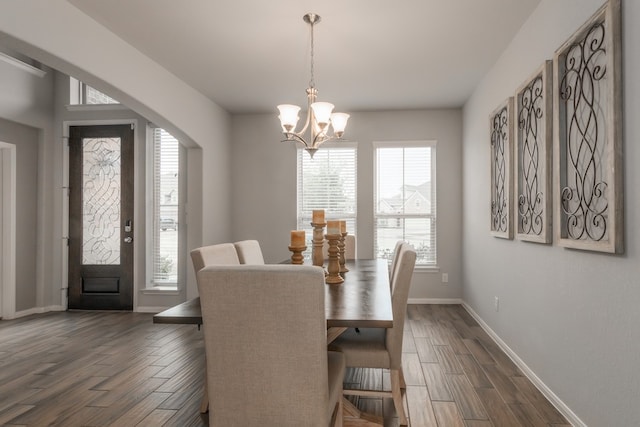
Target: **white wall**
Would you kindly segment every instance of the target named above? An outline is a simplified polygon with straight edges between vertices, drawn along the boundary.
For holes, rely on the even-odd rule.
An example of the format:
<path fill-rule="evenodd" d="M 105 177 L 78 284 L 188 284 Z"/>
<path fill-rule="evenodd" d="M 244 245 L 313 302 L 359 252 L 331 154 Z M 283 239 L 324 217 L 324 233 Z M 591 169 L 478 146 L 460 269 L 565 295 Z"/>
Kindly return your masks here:
<path fill-rule="evenodd" d="M 624 165 L 626 253 L 618 256 L 563 249 L 554 244 L 550 246 L 492 238 L 489 234 L 489 154 L 488 115 L 547 59 L 552 59 L 554 51 L 602 4 L 602 0 L 543 0 L 464 107 L 463 165 L 464 211 L 463 220 L 464 300 L 577 417 L 589 426 L 636 426 L 640 418 L 638 360 L 640 352 L 640 288 L 638 280 L 640 273 L 640 234 L 637 225 L 640 221 L 640 177 L 636 166 L 640 161 L 640 150 L 637 143 L 640 139 L 640 85 L 637 78 L 640 73 L 640 52 L 636 43 L 640 38 L 640 1 L 623 0 Z M 494 295 L 500 298 L 500 312 L 493 310 Z"/>
<path fill-rule="evenodd" d="M 358 218 L 357 245 L 359 258 L 373 257 L 373 170 L 374 162 L 372 141 L 400 141 L 437 140 L 437 200 L 438 212 L 437 239 L 439 272 L 415 272 L 410 295 L 411 299 L 457 299 L 461 298 L 461 220 L 462 216 L 461 183 L 461 143 L 462 133 L 461 110 L 433 110 L 374 112 L 351 112 L 346 138 L 358 144 Z M 256 239 L 260 241 L 267 262 L 276 262 L 288 258 L 289 231 L 296 228 L 296 156 L 294 143 L 281 143 L 282 136 L 276 113 L 267 115 L 240 115 L 232 117 L 232 235 L 235 240 Z M 449 284 L 441 284 L 441 275 L 444 271 L 449 274 Z"/>

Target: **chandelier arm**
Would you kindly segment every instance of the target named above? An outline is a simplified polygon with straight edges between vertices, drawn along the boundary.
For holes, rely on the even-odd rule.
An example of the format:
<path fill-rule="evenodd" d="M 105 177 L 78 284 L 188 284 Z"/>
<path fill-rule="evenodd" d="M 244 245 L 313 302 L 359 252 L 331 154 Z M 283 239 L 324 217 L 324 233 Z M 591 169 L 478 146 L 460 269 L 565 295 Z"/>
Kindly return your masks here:
<path fill-rule="evenodd" d="M 299 135 L 296 133 L 287 133 L 285 132 L 286 139 L 281 141 L 282 142 L 293 142 L 300 143 L 306 147 L 304 148 L 308 148 L 310 147 L 307 142 L 303 139 L 301 135 Z"/>

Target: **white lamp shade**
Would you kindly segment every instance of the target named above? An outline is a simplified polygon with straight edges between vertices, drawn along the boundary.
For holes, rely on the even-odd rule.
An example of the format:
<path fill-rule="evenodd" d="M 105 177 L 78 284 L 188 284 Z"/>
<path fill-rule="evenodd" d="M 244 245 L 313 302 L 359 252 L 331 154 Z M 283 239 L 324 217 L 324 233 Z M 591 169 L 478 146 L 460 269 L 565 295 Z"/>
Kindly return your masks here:
<path fill-rule="evenodd" d="M 290 132 L 294 130 L 296 126 L 299 119 L 298 114 L 301 108 L 295 105 L 287 104 L 277 105 L 277 107 L 280 113 L 279 117 L 283 130 Z"/>
<path fill-rule="evenodd" d="M 329 123 L 331 115 L 334 105 L 330 103 L 326 102 L 314 102 L 311 106 L 315 116 L 316 120 L 319 124 L 324 124 L 325 126 Z"/>
<path fill-rule="evenodd" d="M 339 112 L 331 114 L 331 122 L 335 135 L 342 135 L 346 127 L 348 119 L 349 119 L 350 115 L 346 113 L 340 113 Z"/>

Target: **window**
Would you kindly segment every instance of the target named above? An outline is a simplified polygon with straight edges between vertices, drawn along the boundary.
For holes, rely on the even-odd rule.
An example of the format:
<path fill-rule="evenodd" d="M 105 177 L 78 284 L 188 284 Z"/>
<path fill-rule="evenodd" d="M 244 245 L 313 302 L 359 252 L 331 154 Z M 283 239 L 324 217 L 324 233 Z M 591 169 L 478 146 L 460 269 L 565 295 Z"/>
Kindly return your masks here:
<path fill-rule="evenodd" d="M 315 153 L 313 158 L 303 149 L 298 149 L 297 201 L 297 229 L 306 231 L 307 248 L 306 257 L 310 258 L 313 237 L 311 223 L 313 210 L 324 209 L 326 220 L 335 219 L 346 220 L 348 233 L 356 236 L 357 189 L 356 185 L 357 171 L 357 153 L 355 144 L 342 143 L 334 145 L 326 143 Z"/>
<path fill-rule="evenodd" d="M 404 142 L 402 143 L 375 143 L 375 161 L 376 173 L 374 220 L 375 236 L 374 240 L 376 257 L 390 259 L 397 241 L 404 240 L 413 245 L 417 253 L 416 265 L 435 266 L 437 261 L 436 244 L 436 194 L 435 175 L 436 142 Z"/>
<path fill-rule="evenodd" d="M 179 142 L 174 137 L 164 130 L 159 128 L 151 128 L 150 157 L 154 161 L 150 167 L 150 192 L 152 196 L 152 206 L 148 209 L 149 215 L 148 222 L 151 226 L 151 237 L 149 241 L 150 250 L 149 275 L 152 286 L 167 286 L 171 289 L 176 289 L 178 281 L 178 256 L 180 224 L 179 220 L 179 174 L 180 152 Z"/>
<path fill-rule="evenodd" d="M 70 77 L 70 103 L 76 105 L 93 105 L 116 104 L 120 102 L 114 99 L 92 87 L 83 82 L 72 77 Z"/>

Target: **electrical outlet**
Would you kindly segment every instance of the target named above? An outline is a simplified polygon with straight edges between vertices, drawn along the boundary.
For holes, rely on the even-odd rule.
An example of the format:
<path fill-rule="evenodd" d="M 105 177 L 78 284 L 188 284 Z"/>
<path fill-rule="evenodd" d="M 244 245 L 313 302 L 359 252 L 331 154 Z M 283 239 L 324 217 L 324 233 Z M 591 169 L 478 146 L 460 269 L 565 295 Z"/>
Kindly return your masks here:
<path fill-rule="evenodd" d="M 499 297 L 495 296 L 494 298 L 494 302 L 495 310 L 497 313 L 499 310 Z"/>
<path fill-rule="evenodd" d="M 448 283 L 448 273 L 443 273 L 442 276 L 442 282 L 444 283 Z"/>

